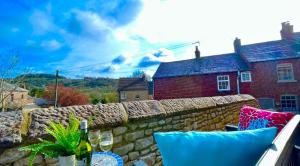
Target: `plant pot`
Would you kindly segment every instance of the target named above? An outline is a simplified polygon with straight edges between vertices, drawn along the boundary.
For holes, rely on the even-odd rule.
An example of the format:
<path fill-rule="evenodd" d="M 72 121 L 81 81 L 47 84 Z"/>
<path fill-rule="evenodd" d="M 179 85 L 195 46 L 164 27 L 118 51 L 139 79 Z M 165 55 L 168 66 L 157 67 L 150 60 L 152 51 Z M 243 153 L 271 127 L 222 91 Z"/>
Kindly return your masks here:
<path fill-rule="evenodd" d="M 60 156 L 59 159 L 59 166 L 75 166 L 75 161 L 76 163 L 75 156 L 76 155 L 72 155 L 70 156 Z"/>

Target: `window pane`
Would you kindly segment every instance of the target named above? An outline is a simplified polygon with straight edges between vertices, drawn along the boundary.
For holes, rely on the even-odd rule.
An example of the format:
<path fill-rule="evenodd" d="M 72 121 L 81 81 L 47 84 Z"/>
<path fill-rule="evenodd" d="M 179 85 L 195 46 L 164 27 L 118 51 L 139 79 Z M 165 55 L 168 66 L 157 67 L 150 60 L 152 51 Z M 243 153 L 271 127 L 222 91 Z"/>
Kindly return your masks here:
<path fill-rule="evenodd" d="M 285 66 L 278 66 L 277 69 L 278 79 L 281 80 L 293 80 L 293 76 L 292 67 L 291 65 L 287 65 Z"/>

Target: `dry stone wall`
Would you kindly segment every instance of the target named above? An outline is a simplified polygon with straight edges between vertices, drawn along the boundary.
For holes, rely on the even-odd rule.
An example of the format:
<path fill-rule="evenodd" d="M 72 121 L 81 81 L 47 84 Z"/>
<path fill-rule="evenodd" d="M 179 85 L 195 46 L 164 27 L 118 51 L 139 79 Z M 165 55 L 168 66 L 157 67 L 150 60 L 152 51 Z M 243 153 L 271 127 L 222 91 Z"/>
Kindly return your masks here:
<path fill-rule="evenodd" d="M 164 100 L 158 101 L 153 100 L 129 102 L 109 104 L 93 105 L 77 106 L 52 109 L 38 109 L 28 113 L 18 111 L 6 113 L 0 113 L 0 165 L 12 165 L 14 166 L 27 165 L 28 157 L 29 153 L 17 151 L 19 147 L 28 144 L 36 142 L 38 137 L 46 137 L 48 136 L 44 130 L 50 120 L 67 124 L 69 115 L 72 111 L 78 119 L 85 119 L 92 118 L 94 122 L 90 125 L 91 130 L 98 130 L 102 131 L 111 130 L 114 136 L 114 143 L 112 151 L 120 155 L 123 159 L 126 165 L 131 166 L 136 160 L 142 160 L 151 166 L 157 166 L 162 165 L 162 159 L 153 137 L 153 132 L 180 131 L 187 131 L 196 130 L 201 131 L 224 130 L 226 124 L 237 124 L 240 109 L 244 104 L 259 107 L 256 101 L 252 96 L 246 95 L 235 95 L 231 96 L 222 96 L 197 98 L 179 99 Z M 52 166 L 57 165 L 57 159 L 46 159 L 40 154 L 35 161 L 35 165 L 41 165 Z"/>

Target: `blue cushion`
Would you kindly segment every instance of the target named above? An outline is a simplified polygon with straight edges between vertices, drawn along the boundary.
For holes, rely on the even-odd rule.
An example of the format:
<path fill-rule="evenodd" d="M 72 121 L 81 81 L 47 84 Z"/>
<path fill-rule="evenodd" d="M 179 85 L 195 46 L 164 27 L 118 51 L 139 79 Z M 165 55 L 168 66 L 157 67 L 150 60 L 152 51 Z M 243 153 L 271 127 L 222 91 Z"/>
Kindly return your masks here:
<path fill-rule="evenodd" d="M 164 166 L 241 166 L 239 165 L 248 166 L 254 166 L 264 152 L 271 144 L 276 135 L 277 128 L 273 127 L 271 128 L 266 128 L 253 130 L 230 132 L 167 132 L 163 133 L 163 132 L 154 133 L 154 136 L 162 156 Z"/>

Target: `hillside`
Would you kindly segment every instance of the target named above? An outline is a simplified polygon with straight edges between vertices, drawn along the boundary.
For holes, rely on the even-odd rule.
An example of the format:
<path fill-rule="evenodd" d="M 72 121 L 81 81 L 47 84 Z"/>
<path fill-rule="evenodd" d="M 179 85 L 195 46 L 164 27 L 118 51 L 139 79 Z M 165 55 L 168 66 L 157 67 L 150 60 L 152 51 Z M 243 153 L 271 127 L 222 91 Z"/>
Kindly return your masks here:
<path fill-rule="evenodd" d="M 100 89 L 98 88 L 103 89 L 116 90 L 117 86 L 117 79 L 105 78 L 94 78 L 90 77 L 82 79 L 75 79 L 67 78 L 63 76 L 59 76 L 58 80 L 59 84 L 62 84 L 67 87 L 72 87 L 78 89 L 93 89 L 95 88 Z M 25 83 L 27 89 L 39 88 L 43 88 L 48 85 L 50 84 L 54 84 L 55 82 L 55 75 L 47 74 L 28 74 L 24 75 L 21 75 L 17 77 L 15 77 L 23 80 L 21 81 Z"/>

